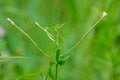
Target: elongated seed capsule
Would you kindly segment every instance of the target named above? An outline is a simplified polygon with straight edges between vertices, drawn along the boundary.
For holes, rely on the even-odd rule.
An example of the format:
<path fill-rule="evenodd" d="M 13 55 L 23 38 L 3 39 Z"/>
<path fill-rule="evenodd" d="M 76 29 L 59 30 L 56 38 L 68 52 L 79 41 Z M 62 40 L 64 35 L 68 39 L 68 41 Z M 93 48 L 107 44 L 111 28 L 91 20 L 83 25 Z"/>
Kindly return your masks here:
<path fill-rule="evenodd" d="M 14 21 L 13 21 L 9 18 L 6 19 L 11 23 L 9 24 L 15 25 Z"/>

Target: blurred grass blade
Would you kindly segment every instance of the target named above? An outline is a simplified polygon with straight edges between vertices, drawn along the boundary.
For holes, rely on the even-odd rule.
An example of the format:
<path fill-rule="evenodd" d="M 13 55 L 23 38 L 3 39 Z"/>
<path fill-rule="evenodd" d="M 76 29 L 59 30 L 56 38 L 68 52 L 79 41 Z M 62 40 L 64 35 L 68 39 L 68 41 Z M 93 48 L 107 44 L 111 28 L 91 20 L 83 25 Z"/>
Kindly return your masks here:
<path fill-rule="evenodd" d="M 19 77 L 14 79 L 15 80 L 24 80 L 25 77 L 29 77 L 39 75 L 39 73 L 32 73 L 24 75 L 23 75 Z"/>
<path fill-rule="evenodd" d="M 42 50 L 32 38 L 24 31 L 19 27 L 9 18 L 6 19 L 16 28 L 28 38 L 38 49 L 39 51 L 43 53 L 43 54 L 49 58 L 51 57 L 47 55 L 47 53 Z"/>
<path fill-rule="evenodd" d="M 28 59 L 28 57 L 18 56 L 14 56 L 2 57 L 1 55 L 0 60 L 9 59 Z"/>

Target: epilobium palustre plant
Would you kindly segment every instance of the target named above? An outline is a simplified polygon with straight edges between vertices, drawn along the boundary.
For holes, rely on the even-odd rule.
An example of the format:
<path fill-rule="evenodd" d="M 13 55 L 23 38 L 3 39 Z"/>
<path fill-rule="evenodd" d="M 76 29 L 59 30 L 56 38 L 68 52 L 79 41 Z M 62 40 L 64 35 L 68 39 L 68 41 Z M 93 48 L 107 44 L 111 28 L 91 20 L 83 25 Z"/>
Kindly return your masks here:
<path fill-rule="evenodd" d="M 43 80 L 47 80 L 47 76 L 49 75 L 50 76 L 52 80 L 57 80 L 59 79 L 58 76 L 59 71 L 58 68 L 59 67 L 64 64 L 65 61 L 71 56 L 70 54 L 66 56 L 66 54 L 67 54 L 79 45 L 85 38 L 95 27 L 107 14 L 106 12 L 103 12 L 102 16 L 97 20 L 95 24 L 93 24 L 90 28 L 80 39 L 81 40 L 77 40 L 79 41 L 71 47 L 71 48 L 66 51 L 62 53 L 61 52 L 61 48 L 59 42 L 59 30 L 63 25 L 63 24 L 58 26 L 58 27 L 54 29 L 55 35 L 56 36 L 52 35 L 52 33 L 45 28 L 41 27 L 39 23 L 37 22 L 35 22 L 36 26 L 37 26 L 41 29 L 46 33 L 50 40 L 54 42 L 56 46 L 56 50 L 55 54 L 56 52 L 54 59 L 50 58 L 52 57 L 50 56 L 38 46 L 38 45 L 29 35 L 18 26 L 13 22 L 15 21 L 13 21 L 9 18 L 6 19 L 11 23 L 9 24 L 11 24 L 26 36 L 38 49 L 38 50 L 48 58 L 50 59 L 50 64 L 49 62 L 50 66 L 49 68 L 46 76 L 43 76 L 41 72 L 41 79 Z M 54 70 L 55 68 L 55 73 L 53 76 L 52 70 L 53 69 L 51 69 L 54 64 L 55 66 Z"/>

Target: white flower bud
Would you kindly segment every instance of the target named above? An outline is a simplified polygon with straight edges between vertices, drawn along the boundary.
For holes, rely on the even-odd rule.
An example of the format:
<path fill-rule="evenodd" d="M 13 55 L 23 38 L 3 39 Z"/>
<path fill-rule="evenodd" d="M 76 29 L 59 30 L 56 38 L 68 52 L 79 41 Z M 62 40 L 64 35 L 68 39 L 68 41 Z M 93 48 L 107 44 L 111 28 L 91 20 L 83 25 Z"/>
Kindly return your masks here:
<path fill-rule="evenodd" d="M 6 19 L 13 25 L 15 25 L 15 23 L 9 18 Z"/>
<path fill-rule="evenodd" d="M 108 13 L 104 12 L 103 11 L 102 18 L 106 16 L 108 15 L 106 14 Z"/>
<path fill-rule="evenodd" d="M 39 23 L 37 22 L 34 23 L 38 26 L 39 26 Z"/>

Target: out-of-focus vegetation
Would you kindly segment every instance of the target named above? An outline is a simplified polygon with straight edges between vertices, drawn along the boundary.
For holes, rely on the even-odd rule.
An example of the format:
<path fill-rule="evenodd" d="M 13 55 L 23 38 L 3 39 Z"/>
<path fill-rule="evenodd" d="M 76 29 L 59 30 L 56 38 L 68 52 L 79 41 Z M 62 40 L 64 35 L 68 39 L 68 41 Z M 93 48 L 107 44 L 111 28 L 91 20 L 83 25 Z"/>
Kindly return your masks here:
<path fill-rule="evenodd" d="M 72 57 L 71 57 L 66 61 L 64 65 L 59 68 L 59 80 L 120 80 L 120 24 L 120 0 L 0 0 L 0 55 L 9 56 L 19 56 L 30 57 L 27 59 L 10 59 L 0 60 L 0 80 L 13 80 L 17 78 L 22 78 L 19 80 L 40 80 L 40 77 L 41 69 L 43 73 L 46 73 L 48 69 L 49 65 L 49 59 L 39 52 L 36 48 L 25 36 L 12 26 L 10 25 L 6 19 L 7 18 L 9 17 L 26 32 L 28 33 L 39 46 L 51 56 L 55 56 L 55 44 L 47 37 L 45 33 L 34 24 L 35 21 L 38 21 L 43 27 L 47 27 L 51 28 L 58 24 L 62 24 L 65 23 L 63 27 L 61 28 L 60 33 L 62 37 L 61 43 L 62 51 L 63 52 L 67 50 L 74 45 L 85 32 L 89 29 L 92 24 L 96 22 L 101 15 L 104 10 L 108 13 L 108 16 L 98 24 L 94 30 L 90 33 L 82 43 L 68 54 L 72 54 Z M 3 43 L 7 42 L 5 45 Z"/>

